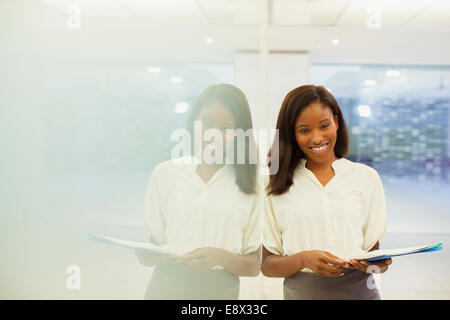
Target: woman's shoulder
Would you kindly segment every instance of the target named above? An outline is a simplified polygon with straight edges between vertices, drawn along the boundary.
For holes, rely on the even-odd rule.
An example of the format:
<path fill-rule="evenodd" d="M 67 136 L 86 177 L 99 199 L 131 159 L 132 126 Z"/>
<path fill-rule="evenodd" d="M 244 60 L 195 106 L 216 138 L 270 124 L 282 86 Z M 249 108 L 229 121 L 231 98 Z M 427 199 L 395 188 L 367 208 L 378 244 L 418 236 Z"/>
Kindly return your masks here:
<path fill-rule="evenodd" d="M 156 164 L 152 171 L 152 175 L 165 175 L 171 173 L 177 172 L 177 171 L 185 169 L 187 167 L 191 167 L 195 165 L 195 160 L 193 157 L 189 156 L 185 156 L 179 158 L 171 159 L 160 162 Z"/>
<path fill-rule="evenodd" d="M 366 164 L 350 160 L 351 159 L 343 158 L 339 159 L 339 160 L 343 165 L 347 171 L 357 175 L 363 178 L 379 178 L 379 175 L 377 171 L 372 167 Z"/>

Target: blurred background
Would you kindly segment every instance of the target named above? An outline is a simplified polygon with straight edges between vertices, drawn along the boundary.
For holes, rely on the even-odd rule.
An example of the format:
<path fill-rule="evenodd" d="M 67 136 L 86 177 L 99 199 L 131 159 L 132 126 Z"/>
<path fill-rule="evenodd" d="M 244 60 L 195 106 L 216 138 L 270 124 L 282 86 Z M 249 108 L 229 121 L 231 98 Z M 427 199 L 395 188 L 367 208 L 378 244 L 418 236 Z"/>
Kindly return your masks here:
<path fill-rule="evenodd" d="M 295 87 L 310 83 L 327 87 L 337 99 L 343 111 L 350 133 L 350 159 L 370 165 L 380 173 L 385 188 L 388 210 L 388 231 L 382 248 L 405 247 L 436 242 L 444 242 L 443 251 L 396 258 L 387 273 L 378 277 L 382 299 L 450 299 L 450 255 L 446 248 L 450 233 L 450 0 L 136 0 L 0 0 L 0 145 L 1 149 L 0 208 L 0 299 L 142 299 L 152 270 L 138 264 L 133 251 L 92 242 L 86 238 L 89 231 L 136 241 L 147 241 L 143 220 L 144 195 L 149 176 L 155 164 L 170 158 L 172 130 L 184 126 L 195 98 L 211 83 L 233 83 L 247 94 L 256 128 L 274 128 L 278 111 L 285 94 Z M 241 299 L 282 299 L 282 280 L 259 277 L 241 279 Z M 82 281 L 79 289 L 67 288 L 67 267 L 78 265 Z"/>

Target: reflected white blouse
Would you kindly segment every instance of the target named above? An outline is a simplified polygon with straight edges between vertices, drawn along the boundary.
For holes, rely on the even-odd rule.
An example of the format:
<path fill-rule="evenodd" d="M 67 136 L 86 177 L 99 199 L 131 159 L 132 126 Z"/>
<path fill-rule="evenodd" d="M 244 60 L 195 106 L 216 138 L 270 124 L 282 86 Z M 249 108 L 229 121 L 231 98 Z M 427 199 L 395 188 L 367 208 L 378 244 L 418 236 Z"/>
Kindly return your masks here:
<path fill-rule="evenodd" d="M 387 225 L 385 196 L 381 180 L 376 170 L 366 165 L 354 162 L 344 158 L 340 158 L 331 163 L 335 174 L 324 188 L 312 171 L 305 167 L 306 160 L 302 159 L 294 173 L 293 184 L 287 193 L 280 195 L 265 195 L 263 219 L 263 244 L 267 250 L 278 255 L 289 255 L 306 250 L 322 250 L 327 251 L 343 259 L 351 259 L 369 250 L 379 241 L 381 242 L 385 234 Z M 309 269 L 305 268 L 300 271 L 313 272 Z"/>
<path fill-rule="evenodd" d="M 197 164 L 193 163 L 193 158 L 189 156 L 179 159 L 166 161 L 159 164 L 154 168 L 147 187 L 145 203 L 145 226 L 150 235 L 151 241 L 164 246 L 169 250 L 178 254 L 186 253 L 197 248 L 210 246 L 223 249 L 236 254 L 246 254 L 257 250 L 261 243 L 260 213 L 262 212 L 262 184 L 260 183 L 256 194 L 249 195 L 241 191 L 235 181 L 234 168 L 230 165 L 223 165 L 206 184 L 196 172 Z"/>

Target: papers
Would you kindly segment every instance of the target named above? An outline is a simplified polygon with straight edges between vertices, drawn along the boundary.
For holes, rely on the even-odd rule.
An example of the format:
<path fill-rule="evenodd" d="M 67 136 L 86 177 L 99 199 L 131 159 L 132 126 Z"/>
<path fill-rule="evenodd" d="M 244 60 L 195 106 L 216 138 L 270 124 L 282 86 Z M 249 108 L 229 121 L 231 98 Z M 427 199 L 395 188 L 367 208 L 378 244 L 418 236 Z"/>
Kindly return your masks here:
<path fill-rule="evenodd" d="M 163 246 L 156 245 L 148 242 L 139 242 L 123 240 L 102 235 L 88 233 L 88 238 L 94 241 L 106 243 L 122 247 L 133 249 L 137 249 L 152 254 L 175 254 L 172 252 Z"/>
<path fill-rule="evenodd" d="M 367 252 L 355 258 L 356 259 L 361 260 L 374 261 L 383 259 L 391 257 L 424 252 L 438 251 L 442 249 L 442 243 L 438 244 L 432 244 L 413 247 L 397 249 L 381 249 Z"/>
<path fill-rule="evenodd" d="M 150 254 L 172 254 L 177 255 L 174 251 L 170 250 L 164 246 L 157 245 L 147 242 L 139 242 L 124 240 L 119 239 L 102 235 L 95 234 L 89 233 L 88 238 L 94 241 L 101 242 L 121 247 L 143 251 Z M 224 270 L 223 266 L 219 265 L 216 265 L 211 268 L 211 270 Z"/>

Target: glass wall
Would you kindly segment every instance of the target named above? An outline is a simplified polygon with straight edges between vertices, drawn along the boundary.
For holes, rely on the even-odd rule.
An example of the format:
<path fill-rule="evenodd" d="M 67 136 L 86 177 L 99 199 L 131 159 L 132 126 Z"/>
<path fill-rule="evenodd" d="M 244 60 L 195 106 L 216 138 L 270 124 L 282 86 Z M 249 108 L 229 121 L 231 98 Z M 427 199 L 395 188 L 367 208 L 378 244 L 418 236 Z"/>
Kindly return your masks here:
<path fill-rule="evenodd" d="M 83 209 L 75 213 L 64 210 L 59 211 L 58 218 L 92 221 L 104 218 L 104 222 L 115 222 L 142 225 L 141 209 L 143 193 L 149 176 L 155 164 L 170 159 L 170 152 L 176 142 L 171 140 L 171 134 L 175 129 L 184 127 L 194 101 L 203 90 L 212 83 L 232 82 L 232 62 L 214 63 L 199 63 L 152 61 L 144 63 L 129 62 L 113 63 L 82 62 L 74 60 L 69 63 L 52 65 L 45 72 L 44 83 L 45 87 L 44 152 L 44 175 L 45 195 L 48 201 L 66 206 L 69 200 L 74 208 L 80 203 L 79 198 L 95 200 L 98 206 L 95 216 Z M 112 210 L 107 205 L 101 206 L 102 200 L 106 204 L 113 194 L 120 194 L 131 201 L 122 201 L 120 209 L 116 207 Z"/>

